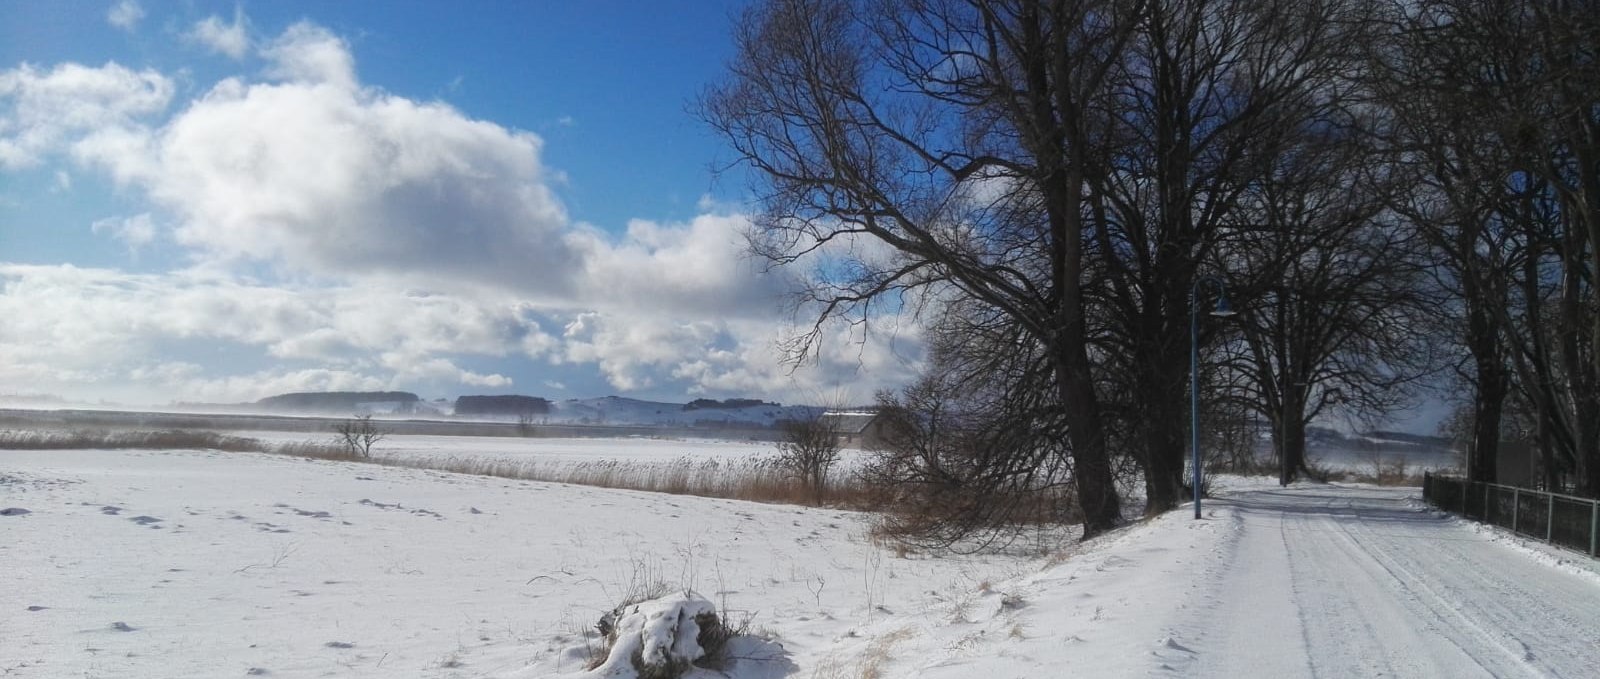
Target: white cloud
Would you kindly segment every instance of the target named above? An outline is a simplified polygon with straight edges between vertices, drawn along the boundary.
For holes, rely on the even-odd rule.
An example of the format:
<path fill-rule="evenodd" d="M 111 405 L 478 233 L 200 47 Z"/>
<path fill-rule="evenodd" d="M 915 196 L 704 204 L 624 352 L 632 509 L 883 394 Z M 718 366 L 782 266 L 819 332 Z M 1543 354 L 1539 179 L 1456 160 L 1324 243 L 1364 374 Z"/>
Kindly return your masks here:
<path fill-rule="evenodd" d="M 518 289 L 543 298 L 565 298 L 578 256 L 565 239 L 566 213 L 545 181 L 537 136 L 470 119 L 442 103 L 420 103 L 374 91 L 300 82 L 255 84 L 225 79 L 151 135 L 97 133 L 78 142 L 78 158 L 107 168 L 120 182 L 138 185 L 176 218 L 175 238 L 207 259 L 268 262 L 290 271 L 339 278 L 364 276 L 431 277 L 434 285 L 469 283 Z M 297 38 L 285 44 L 299 45 L 309 39 Z"/>
<path fill-rule="evenodd" d="M 112 26 L 131 33 L 135 31 L 138 24 L 145 15 L 145 11 L 136 0 L 118 0 L 107 12 L 106 19 Z"/>
<path fill-rule="evenodd" d="M 169 380 L 163 384 L 173 393 L 182 393 L 186 400 L 216 403 L 252 402 L 271 395 L 295 392 L 328 391 L 374 391 L 392 389 L 391 382 L 383 378 L 351 371 L 312 368 L 299 370 L 270 370 L 241 375 L 234 375 L 212 378 L 189 377 Z"/>
<path fill-rule="evenodd" d="M 227 23 L 219 16 L 213 15 L 197 22 L 191 30 L 186 34 L 186 38 L 207 48 L 213 52 L 225 55 L 235 60 L 243 59 L 248 53 L 251 45 L 248 33 L 248 22 L 241 8 L 237 8 L 232 23 Z"/>
<path fill-rule="evenodd" d="M 134 71 L 113 62 L 97 68 L 70 63 L 58 65 L 47 72 L 27 63 L 0 73 L 0 170 L 37 166 L 44 155 L 56 152 L 88 135 L 143 134 L 141 119 L 166 109 L 174 93 L 173 81 L 153 70 Z"/>
<path fill-rule="evenodd" d="M 99 220 L 93 223 L 91 227 L 92 231 L 97 234 L 105 233 L 125 244 L 131 252 L 136 252 L 153 242 L 156 236 L 156 228 L 150 213 L 143 213 L 129 218 L 114 218 Z"/>
<path fill-rule="evenodd" d="M 814 367 L 790 370 L 775 345 L 785 334 L 781 297 L 800 269 L 765 272 L 744 256 L 749 219 L 722 208 L 680 224 L 635 219 L 620 236 L 570 221 L 556 193 L 560 175 L 542 165 L 542 138 L 468 116 L 441 102 L 416 102 L 360 83 L 348 44 L 322 27 L 301 22 L 266 44 L 267 79 L 226 78 L 160 121 L 173 95 L 172 81 L 156 72 L 66 64 L 45 73 L 27 65 L 0 74 L 0 170 L 63 152 L 150 203 L 147 214 L 96 223 L 93 229 L 138 249 L 158 244 L 182 248 L 191 268 L 159 274 L 0 264 L 0 317 L 22 320 L 0 325 L 0 380 L 17 379 L 40 385 L 158 384 L 184 400 L 248 400 L 279 391 L 327 388 L 512 388 L 514 368 L 545 362 L 592 367 L 616 390 L 790 397 L 818 393 L 847 382 L 866 395 L 903 375 L 921 351 L 912 330 L 900 345 L 852 343 L 849 326 L 829 327 L 830 342 Z M 249 359 L 252 372 L 173 349 L 186 343 L 228 348 Z M 843 245 L 837 256 L 874 254 L 869 246 Z"/>
<path fill-rule="evenodd" d="M 578 231 L 571 240 L 582 255 L 583 267 L 575 289 L 583 291 L 590 306 L 647 313 L 676 315 L 691 314 L 699 317 L 770 316 L 791 284 L 788 271 L 761 272 L 759 263 L 746 257 L 744 231 L 750 226 L 747 218 L 736 215 L 702 215 L 685 224 L 664 224 L 643 220 L 631 221 L 623 238 L 614 241 L 592 229 Z"/>
<path fill-rule="evenodd" d="M 303 21 L 292 26 L 263 50 L 262 55 L 272 64 L 267 72 L 269 76 L 291 83 L 307 85 L 326 85 L 351 91 L 357 87 L 354 59 L 346 43 L 340 38 L 321 26 Z"/>
<path fill-rule="evenodd" d="M 257 374 L 258 378 L 286 375 L 356 378 L 385 388 L 422 383 L 509 387 L 510 377 L 461 369 L 445 357 L 452 355 L 506 356 L 515 353 L 525 333 L 534 332 L 515 303 L 502 299 L 472 299 L 367 288 L 275 288 L 188 270 L 164 274 L 130 274 L 106 269 L 0 264 L 0 314 L 12 320 L 0 326 L 0 382 L 25 375 L 40 384 L 105 383 L 152 378 L 150 363 L 164 363 L 165 348 L 182 341 L 252 349 L 286 364 L 314 363 L 320 372 L 284 369 Z M 227 393 L 239 393 L 247 387 L 242 377 L 226 381 Z M 195 379 L 196 388 L 216 392 L 217 378 Z M 277 387 L 261 386 L 263 396 Z"/>

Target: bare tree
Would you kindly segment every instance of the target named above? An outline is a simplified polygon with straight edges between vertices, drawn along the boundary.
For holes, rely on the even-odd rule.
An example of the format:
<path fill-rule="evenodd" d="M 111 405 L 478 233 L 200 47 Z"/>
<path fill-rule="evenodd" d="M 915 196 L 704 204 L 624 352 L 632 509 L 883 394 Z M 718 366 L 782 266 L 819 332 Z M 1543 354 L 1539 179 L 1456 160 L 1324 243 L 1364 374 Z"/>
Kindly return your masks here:
<path fill-rule="evenodd" d="M 781 426 L 784 438 L 778 443 L 779 463 L 797 478 L 812 495 L 814 501 L 819 504 L 825 501 L 829 474 L 840 457 L 841 445 L 838 432 L 826 416 L 786 421 Z"/>
<path fill-rule="evenodd" d="M 371 415 L 360 415 L 336 424 L 333 428 L 338 437 L 339 441 L 350 455 L 362 458 L 370 458 L 374 446 L 388 436 L 387 432 L 373 424 Z"/>
<path fill-rule="evenodd" d="M 862 478 L 890 499 L 881 526 L 900 540 L 930 548 L 978 549 L 1015 538 L 1029 526 L 1044 522 L 1064 522 L 1075 518 L 1070 457 L 1064 449 L 1064 423 L 1045 383 L 1051 372 L 1038 350 L 1000 351 L 1008 324 L 999 323 L 986 327 L 970 316 L 962 326 L 949 321 L 936 334 L 931 371 L 899 393 L 885 392 L 878 395 L 882 443 L 863 467 Z"/>
<path fill-rule="evenodd" d="M 1190 298 L 1196 278 L 1207 267 L 1233 285 L 1276 270 L 1272 261 L 1241 262 L 1220 251 L 1230 240 L 1263 230 L 1262 214 L 1252 203 L 1262 182 L 1337 123 L 1338 112 L 1353 105 L 1352 80 L 1362 59 L 1361 45 L 1373 34 L 1369 3 L 1359 0 L 1177 0 L 1147 3 L 1129 47 L 1112 73 L 1110 105 L 1117 110 L 1107 157 L 1093 176 L 1093 208 L 1105 216 L 1095 221 L 1094 254 L 1106 273 L 1099 291 L 1108 325 L 1101 355 L 1127 398 L 1128 416 L 1138 422 L 1131 445 L 1144 469 L 1148 512 L 1166 511 L 1181 500 L 1187 443 Z M 1201 342 L 1209 346 L 1234 332 L 1224 323 L 1201 323 Z"/>
<path fill-rule="evenodd" d="M 870 320 L 874 303 L 916 292 L 975 300 L 1005 315 L 1047 357 L 1053 400 L 1066 427 L 1087 538 L 1121 522 L 1090 358 L 1084 296 L 1087 177 L 1103 168 L 1097 145 L 1116 114 L 1105 106 L 1108 80 L 1139 20 L 1145 3 L 1113 0 L 995 1 L 771 0 L 747 10 L 735 30 L 737 50 L 727 81 L 707 92 L 701 112 L 756 175 L 763 212 L 757 217 L 752 249 L 776 265 L 816 263 L 807 297 L 820 321 L 795 347 L 800 356 L 814 349 L 823 321 L 836 317 Z"/>
<path fill-rule="evenodd" d="M 1475 387 L 1470 473 L 1475 479 L 1494 480 L 1496 452 L 1509 395 L 1527 403 L 1550 485 L 1569 473 L 1588 493 L 1600 492 L 1600 420 L 1591 415 L 1600 407 L 1600 310 L 1594 273 L 1600 269 L 1600 72 L 1594 58 L 1600 51 L 1600 20 L 1591 3 L 1532 3 L 1509 0 L 1430 0 L 1395 5 L 1395 38 L 1381 55 L 1386 107 L 1393 112 L 1392 140 L 1418 167 L 1419 186 L 1410 215 L 1430 237 L 1446 266 L 1440 278 L 1456 295 L 1463 345 L 1470 356 L 1465 377 Z"/>
<path fill-rule="evenodd" d="M 1409 404 L 1437 365 L 1426 319 L 1438 301 L 1428 276 L 1429 254 L 1423 239 L 1388 207 L 1408 185 L 1403 176 L 1390 170 L 1389 159 L 1369 142 L 1372 122 L 1359 115 L 1322 115 L 1318 133 L 1297 139 L 1239 199 L 1240 208 L 1230 219 L 1229 237 L 1217 247 L 1217 255 L 1241 271 L 1235 278 L 1235 306 L 1244 312 L 1233 322 L 1240 339 L 1223 346 L 1224 360 L 1237 376 L 1230 386 L 1268 421 L 1279 461 L 1280 482 L 1287 484 L 1306 471 L 1306 427 L 1332 411 L 1373 422 Z"/>
<path fill-rule="evenodd" d="M 537 421 L 535 413 L 525 410 L 518 413 L 517 428 L 519 435 L 523 437 L 533 437 L 537 432 L 537 427 L 535 426 Z"/>

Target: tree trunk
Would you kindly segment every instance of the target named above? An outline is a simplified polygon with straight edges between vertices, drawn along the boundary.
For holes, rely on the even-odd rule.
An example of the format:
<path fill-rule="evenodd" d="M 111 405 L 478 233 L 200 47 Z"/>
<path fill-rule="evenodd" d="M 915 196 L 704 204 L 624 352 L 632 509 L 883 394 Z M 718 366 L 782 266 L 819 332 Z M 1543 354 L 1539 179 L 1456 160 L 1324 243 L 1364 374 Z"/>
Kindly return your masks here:
<path fill-rule="evenodd" d="M 1071 446 L 1074 476 L 1084 523 L 1084 540 L 1117 526 L 1121 520 L 1120 503 L 1115 489 L 1098 400 L 1093 388 L 1086 345 L 1068 334 L 1056 349 L 1057 382 Z"/>
<path fill-rule="evenodd" d="M 1300 474 L 1308 473 L 1306 457 L 1306 428 L 1304 420 L 1300 413 L 1301 409 L 1294 409 L 1286 413 L 1285 428 L 1284 454 L 1286 458 L 1284 467 L 1288 476 L 1288 482 L 1292 483 Z"/>
<path fill-rule="evenodd" d="M 1185 466 L 1185 424 L 1188 419 L 1181 403 L 1174 409 L 1171 397 L 1145 395 L 1158 401 L 1145 411 L 1151 416 L 1140 425 L 1144 432 L 1143 455 L 1147 500 L 1145 513 L 1152 516 L 1172 509 L 1180 503 L 1183 496 L 1183 477 Z M 1186 395 L 1181 389 L 1171 389 L 1181 394 Z"/>
<path fill-rule="evenodd" d="M 1136 398 L 1140 399 L 1144 416 L 1138 426 L 1142 429 L 1140 459 L 1143 464 L 1147 499 L 1145 515 L 1156 515 L 1177 507 L 1184 499 L 1183 487 L 1188 443 L 1189 410 L 1187 380 L 1174 380 L 1175 375 L 1187 377 L 1187 351 L 1180 351 L 1181 369 L 1175 368 L 1171 356 L 1143 356 L 1137 359 L 1149 366 L 1144 372 L 1145 377 Z"/>
<path fill-rule="evenodd" d="M 1470 480 L 1488 483 L 1498 483 L 1497 468 L 1499 452 L 1500 429 L 1505 391 L 1503 376 L 1495 378 L 1500 384 L 1489 385 L 1484 383 L 1483 374 L 1480 367 L 1479 387 L 1475 395 L 1473 406 L 1473 429 L 1468 474 Z"/>
<path fill-rule="evenodd" d="M 1468 319 L 1467 347 L 1474 360 L 1476 371 L 1476 387 L 1473 405 L 1473 429 L 1468 474 L 1470 481 L 1496 483 L 1503 404 L 1510 387 L 1509 377 L 1500 353 L 1500 340 L 1489 313 L 1481 306 L 1489 303 L 1481 286 L 1466 280 Z"/>

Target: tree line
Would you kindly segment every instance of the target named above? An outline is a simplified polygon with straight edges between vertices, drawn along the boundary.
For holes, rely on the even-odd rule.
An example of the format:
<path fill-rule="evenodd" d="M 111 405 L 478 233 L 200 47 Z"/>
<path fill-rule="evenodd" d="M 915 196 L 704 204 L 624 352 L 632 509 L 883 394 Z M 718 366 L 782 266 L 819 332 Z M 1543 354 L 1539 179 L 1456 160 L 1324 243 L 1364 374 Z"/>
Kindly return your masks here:
<path fill-rule="evenodd" d="M 1127 494 L 1143 494 L 1147 513 L 1169 510 L 1185 497 L 1191 305 L 1204 310 L 1224 291 L 1240 314 L 1227 320 L 1201 318 L 1203 418 L 1268 422 L 1288 480 L 1305 472 L 1306 425 L 1330 413 L 1377 419 L 1440 386 L 1460 399 L 1472 477 L 1494 481 L 1496 447 L 1503 438 L 1525 437 L 1539 449 L 1550 482 L 1600 492 L 1600 307 L 1593 278 L 1600 265 L 1600 11 L 1595 2 L 1469 0 L 765 0 L 746 10 L 735 23 L 736 56 L 698 103 L 699 112 L 749 170 L 759 207 L 750 250 L 775 265 L 805 268 L 809 283 L 795 303 L 817 323 L 790 346 L 797 358 L 815 351 L 825 324 L 840 319 L 868 326 L 884 312 L 917 313 L 928 327 L 928 372 L 915 386 L 881 398 L 899 420 L 905 444 L 875 469 L 948 517 L 955 536 L 1026 507 L 1036 493 L 1069 490 L 1088 536 L 1118 524 Z"/>

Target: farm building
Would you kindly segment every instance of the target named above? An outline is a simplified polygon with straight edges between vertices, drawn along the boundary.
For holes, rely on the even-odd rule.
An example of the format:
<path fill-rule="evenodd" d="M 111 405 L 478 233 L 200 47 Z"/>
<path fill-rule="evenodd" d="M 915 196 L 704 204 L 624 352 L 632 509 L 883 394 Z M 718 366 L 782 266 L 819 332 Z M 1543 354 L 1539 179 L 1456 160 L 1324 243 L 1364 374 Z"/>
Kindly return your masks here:
<path fill-rule="evenodd" d="M 841 445 L 856 448 L 872 448 L 882 441 L 882 422 L 877 412 L 862 410 L 850 411 L 826 411 L 819 417 L 839 438 Z"/>

